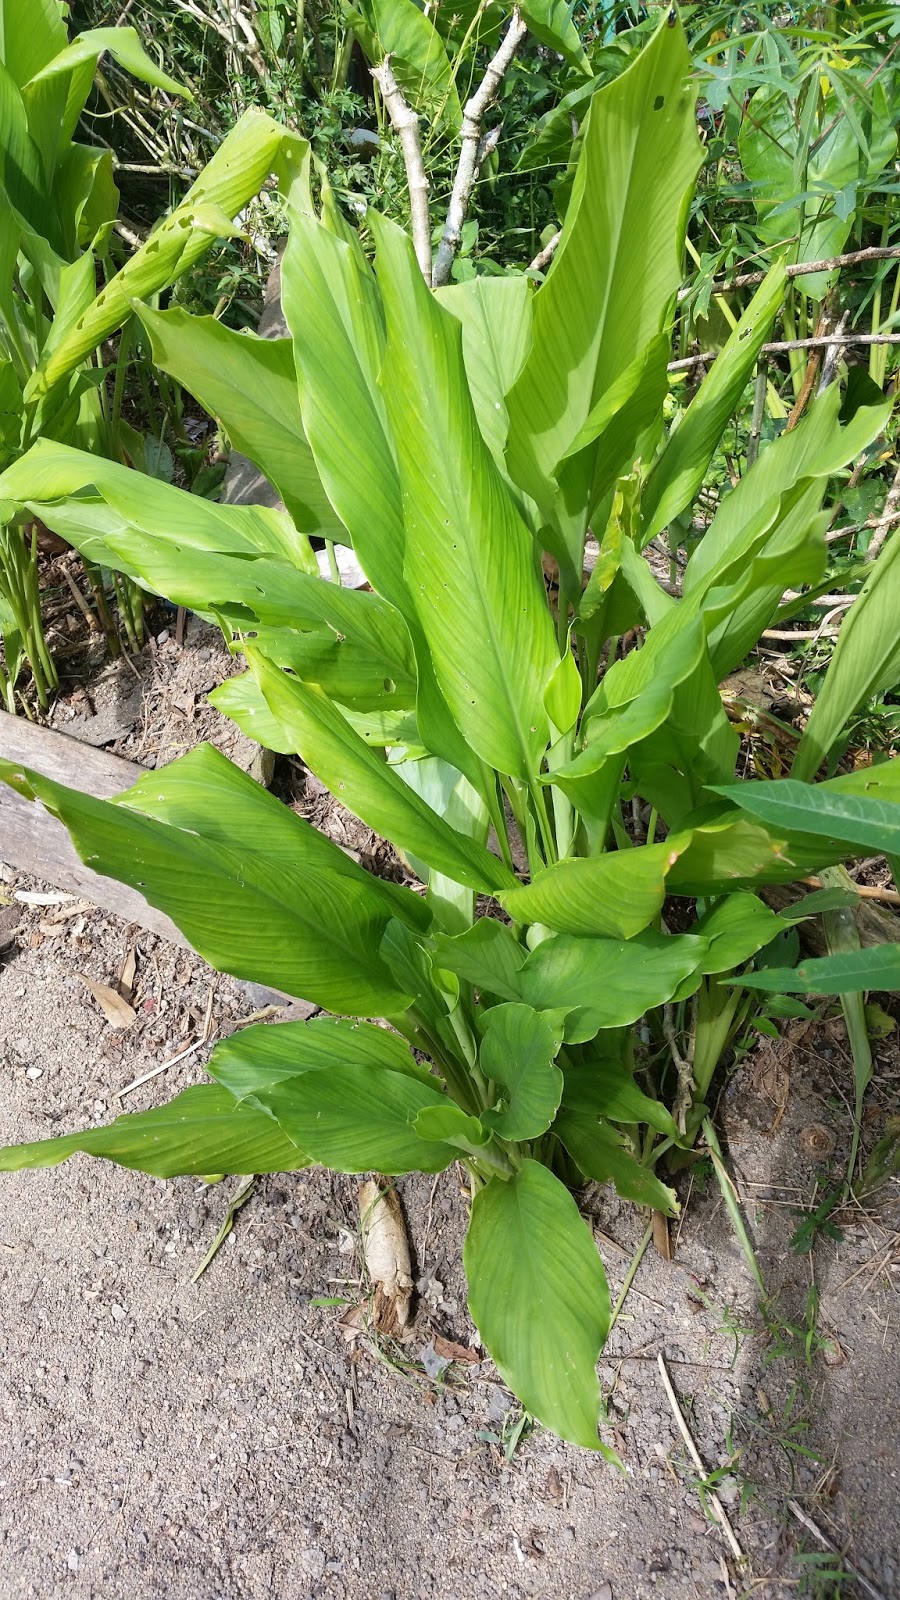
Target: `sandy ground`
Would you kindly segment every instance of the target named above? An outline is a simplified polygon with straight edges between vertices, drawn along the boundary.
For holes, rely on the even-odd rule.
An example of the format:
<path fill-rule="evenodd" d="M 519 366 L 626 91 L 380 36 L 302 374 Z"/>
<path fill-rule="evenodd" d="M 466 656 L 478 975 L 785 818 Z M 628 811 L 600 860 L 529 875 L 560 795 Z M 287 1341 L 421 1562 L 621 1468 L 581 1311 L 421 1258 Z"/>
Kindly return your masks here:
<path fill-rule="evenodd" d="M 518 1413 L 488 1362 L 455 1364 L 434 1378 L 433 1336 L 474 1343 L 458 1261 L 465 1214 L 457 1176 L 401 1181 L 420 1292 L 414 1333 L 403 1349 L 348 1341 L 323 1297 L 361 1298 L 356 1181 L 316 1172 L 264 1178 L 236 1218 L 234 1232 L 196 1285 L 189 1282 L 239 1183 L 159 1182 L 79 1156 L 55 1171 L 0 1176 L 0 1596 L 108 1600 L 388 1600 L 526 1600 L 611 1600 L 796 1594 L 816 1544 L 787 1508 L 792 1496 L 886 1597 L 900 1593 L 896 1371 L 897 1204 L 891 1191 L 869 1212 L 842 1216 L 843 1236 L 800 1258 L 787 1247 L 799 1205 L 846 1151 L 847 1061 L 837 1032 L 780 1054 L 778 1072 L 757 1055 L 740 1067 L 720 1107 L 720 1124 L 775 1307 L 768 1335 L 715 1186 L 691 1185 L 672 1264 L 647 1251 L 602 1362 L 611 1429 L 626 1475 L 536 1429 L 522 1437 L 509 1462 L 496 1442 Z M 0 1139 L 21 1141 L 112 1117 L 117 1089 L 202 1034 L 210 992 L 213 1035 L 258 1009 L 260 1002 L 192 956 L 93 911 L 52 924 L 53 907 L 25 911 L 15 949 L 0 968 Z M 719 1490 L 748 1563 L 741 1569 L 704 1507 L 656 1367 L 662 1350 L 706 1469 L 728 1469 Z M 645 1223 L 604 1189 L 585 1195 L 615 1294 Z M 110 1028 L 78 974 L 113 983 L 130 948 L 136 948 L 138 1021 L 124 1033 Z M 126 1100 L 138 1110 L 201 1078 L 206 1045 Z M 883 1048 L 869 1136 L 875 1138 L 896 1091 L 896 1051 Z M 822 1297 L 807 1360 L 804 1308 L 813 1281 Z M 809 1594 L 863 1593 L 849 1582 Z M 7 895 L 24 883 L 6 870 Z M 785 1103 L 776 1134 L 764 1132 Z"/>

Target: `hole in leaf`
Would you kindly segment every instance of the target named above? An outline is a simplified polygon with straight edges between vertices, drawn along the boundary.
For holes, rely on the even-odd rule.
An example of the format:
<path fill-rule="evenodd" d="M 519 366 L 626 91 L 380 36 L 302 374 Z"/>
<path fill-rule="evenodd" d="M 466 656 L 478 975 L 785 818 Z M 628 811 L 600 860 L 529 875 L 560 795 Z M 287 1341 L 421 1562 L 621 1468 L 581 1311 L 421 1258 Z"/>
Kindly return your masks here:
<path fill-rule="evenodd" d="M 665 104 L 665 96 L 660 94 L 656 96 L 653 106 L 653 110 L 657 111 L 663 108 Z"/>

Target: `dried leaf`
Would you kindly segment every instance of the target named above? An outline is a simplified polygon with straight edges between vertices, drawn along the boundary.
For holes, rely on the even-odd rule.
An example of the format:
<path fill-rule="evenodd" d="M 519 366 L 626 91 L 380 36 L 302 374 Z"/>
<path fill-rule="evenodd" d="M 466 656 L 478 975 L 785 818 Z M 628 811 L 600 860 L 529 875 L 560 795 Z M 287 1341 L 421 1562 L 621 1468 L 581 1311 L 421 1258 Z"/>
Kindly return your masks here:
<path fill-rule="evenodd" d="M 134 995 L 134 988 L 136 973 L 137 958 L 136 953 L 136 946 L 132 944 L 123 961 L 118 980 L 118 990 L 127 1003 L 131 1005 Z"/>
<path fill-rule="evenodd" d="M 652 1217 L 652 1233 L 653 1243 L 659 1255 L 666 1261 L 671 1261 L 674 1256 L 667 1218 L 662 1212 L 654 1211 Z"/>
<path fill-rule="evenodd" d="M 480 1360 L 479 1355 L 469 1347 L 461 1345 L 455 1342 L 436 1335 L 432 1342 L 435 1353 L 446 1360 L 470 1364 L 478 1364 Z"/>
<path fill-rule="evenodd" d="M 126 1000 L 112 988 L 104 984 L 93 981 L 83 974 L 76 974 L 89 990 L 99 1005 L 111 1027 L 122 1030 L 129 1028 L 136 1019 L 136 1012 Z"/>
<path fill-rule="evenodd" d="M 380 1333 L 397 1336 L 403 1333 L 408 1321 L 413 1284 L 408 1241 L 399 1200 L 388 1179 L 367 1180 L 358 1190 L 364 1260 L 373 1289 L 372 1321 Z"/>

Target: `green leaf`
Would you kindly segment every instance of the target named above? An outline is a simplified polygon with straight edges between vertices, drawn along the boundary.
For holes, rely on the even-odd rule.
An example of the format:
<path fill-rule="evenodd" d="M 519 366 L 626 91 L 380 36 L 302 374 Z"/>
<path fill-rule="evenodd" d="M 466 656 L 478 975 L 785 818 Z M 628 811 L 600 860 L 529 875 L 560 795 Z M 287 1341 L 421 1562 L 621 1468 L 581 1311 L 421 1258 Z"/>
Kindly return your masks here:
<path fill-rule="evenodd" d="M 796 968 L 767 968 L 757 973 L 744 975 L 731 981 L 753 989 L 770 990 L 777 993 L 850 994 L 868 990 L 893 992 L 900 991 L 900 943 L 887 943 L 868 948 L 850 950 L 800 963 Z"/>
<path fill-rule="evenodd" d="M 774 827 L 837 839 L 860 849 L 886 853 L 900 853 L 900 798 L 883 800 L 868 796 L 832 791 L 828 783 L 813 785 L 788 779 L 720 786 L 715 791 L 761 821 Z"/>
<path fill-rule="evenodd" d="M 794 493 L 803 482 L 825 480 L 861 454 L 887 423 L 890 404 L 860 407 L 844 428 L 839 424 L 840 385 L 829 386 L 813 403 L 798 427 L 762 448 L 756 462 L 733 490 L 725 496 L 715 517 L 687 564 L 683 585 L 685 600 L 696 592 L 705 595 L 716 585 L 735 580 L 764 540 L 770 540 L 778 531 L 776 520 L 782 496 Z"/>
<path fill-rule="evenodd" d="M 562 1073 L 555 1063 L 562 1036 L 529 1005 L 511 1003 L 492 1008 L 484 1014 L 484 1030 L 479 1059 L 484 1077 L 507 1091 L 494 1107 L 482 1113 L 481 1121 L 504 1140 L 521 1141 L 535 1139 L 550 1126 L 558 1108 L 562 1092 Z"/>
<path fill-rule="evenodd" d="M 872 87 L 868 150 L 861 149 L 849 118 L 842 114 L 834 98 L 823 96 L 801 175 L 796 168 L 804 147 L 798 147 L 797 111 L 793 96 L 775 84 L 763 84 L 751 98 L 740 124 L 739 148 L 741 164 L 751 187 L 760 238 L 771 245 L 790 240 L 793 258 L 799 262 L 829 259 L 842 251 L 853 226 L 855 207 L 841 215 L 828 197 L 852 184 L 868 188 L 892 157 L 896 148 L 895 112 L 880 81 Z M 803 292 L 816 301 L 824 299 L 837 273 L 821 272 L 800 279 Z M 850 75 L 856 95 L 864 92 L 866 81 L 861 71 Z M 798 199 L 798 190 L 808 190 L 807 202 Z"/>
<path fill-rule="evenodd" d="M 478 1118 L 467 1114 L 451 1101 L 441 1106 L 429 1106 L 418 1112 L 415 1122 L 415 1129 L 418 1135 L 425 1140 L 442 1142 L 453 1146 L 467 1153 L 480 1154 L 491 1138 L 490 1130 L 484 1127 Z"/>
<path fill-rule="evenodd" d="M 296 165 L 309 149 L 305 141 L 284 129 L 260 111 L 248 109 L 231 130 L 178 207 L 103 288 L 88 309 L 58 343 L 48 340 L 29 386 L 28 397 L 39 397 L 81 361 L 129 318 L 133 301 L 150 297 L 190 270 L 216 239 L 236 233 L 231 220 L 256 193 L 278 162 Z"/>
<path fill-rule="evenodd" d="M 287 1079 L 308 1071 L 329 1070 L 336 1065 L 355 1064 L 373 1071 L 382 1070 L 400 1072 L 428 1081 L 431 1075 L 417 1064 L 403 1038 L 371 1023 L 321 1017 L 307 1022 L 261 1024 L 241 1029 L 215 1046 L 207 1066 L 208 1073 L 239 1102 Z"/>
<path fill-rule="evenodd" d="M 3 0 L 0 4 L 0 58 L 17 87 L 22 88 L 67 45 L 67 32 L 58 0 Z"/>
<path fill-rule="evenodd" d="M 604 715 L 600 714 L 590 716 L 585 723 L 585 746 L 574 758 L 557 769 L 542 781 L 550 782 L 560 778 L 578 778 L 597 772 L 611 756 L 623 754 L 639 742 L 647 738 L 663 724 L 671 713 L 675 690 L 674 685 L 662 677 L 652 683 L 632 700 Z"/>
<path fill-rule="evenodd" d="M 430 651 L 438 684 L 460 730 L 481 759 L 504 773 L 527 779 L 536 771 L 549 734 L 542 696 L 559 656 L 531 536 L 482 437 L 466 382 L 460 326 L 426 288 L 409 239 L 398 227 L 372 215 L 380 280 L 389 336 L 381 382 L 399 457 L 406 527 L 405 574 Z"/>
<path fill-rule="evenodd" d="M 436 965 L 474 985 L 480 990 L 510 1001 L 522 998 L 519 977 L 527 954 L 506 925 L 490 917 L 480 917 L 469 930 L 455 937 L 438 934 L 434 940 Z"/>
<path fill-rule="evenodd" d="M 705 976 L 732 970 L 751 958 L 789 925 L 789 919 L 779 916 L 752 893 L 730 894 L 721 900 L 702 916 L 694 926 L 693 934 L 708 941 L 708 949 L 697 970 Z"/>
<path fill-rule="evenodd" d="M 617 1193 L 626 1199 L 669 1215 L 675 1215 L 679 1209 L 675 1192 L 660 1181 L 649 1168 L 638 1162 L 623 1138 L 609 1125 L 586 1113 L 562 1111 L 553 1129 L 585 1176 L 601 1183 L 612 1183 Z"/>
<path fill-rule="evenodd" d="M 727 894 L 739 888 L 771 883 L 790 883 L 842 858 L 845 849 L 841 842 L 807 835 L 769 830 L 730 810 L 692 827 L 689 834 L 677 836 L 678 853 L 669 873 L 668 884 L 670 893 L 703 896 Z M 676 847 L 671 835 L 668 843 Z"/>
<path fill-rule="evenodd" d="M 566 733 L 573 729 L 578 719 L 582 697 L 582 679 L 572 651 L 568 647 L 551 677 L 544 695 L 544 706 L 553 727 L 560 733 Z"/>
<path fill-rule="evenodd" d="M 121 1115 L 110 1125 L 47 1140 L 0 1149 L 0 1171 L 55 1166 L 80 1151 L 162 1178 L 214 1172 L 243 1174 L 300 1170 L 310 1162 L 267 1112 L 237 1104 L 229 1092 L 217 1085 L 200 1085 L 189 1088 L 165 1105 L 146 1112 Z"/>
<path fill-rule="evenodd" d="M 338 1012 L 375 1016 L 403 1012 L 410 1000 L 392 979 L 378 952 L 382 934 L 392 916 L 411 914 L 417 923 L 429 915 L 416 896 L 369 876 L 337 848 L 210 747 L 200 747 L 161 771 L 149 774 L 114 802 L 99 801 L 11 763 L 2 763 L 0 774 L 28 798 L 37 797 L 67 825 L 78 853 L 95 870 L 138 888 L 148 901 L 171 916 L 200 954 L 221 970 L 275 986 Z"/>
<path fill-rule="evenodd" d="M 527 354 L 531 331 L 532 291 L 530 281 L 523 276 L 492 277 L 481 275 L 466 282 L 438 288 L 435 293 L 436 300 L 458 319 L 462 327 L 462 350 L 469 390 L 482 434 L 500 470 L 505 473 L 505 451 L 508 432 L 508 416 L 505 397 L 518 375 Z"/>
<path fill-rule="evenodd" d="M 316 1071 L 274 1084 L 256 1096 L 282 1126 L 289 1138 L 299 1142 L 313 1160 L 339 1172 L 358 1173 L 373 1170 L 392 1175 L 413 1171 L 438 1173 L 459 1157 L 455 1146 L 422 1137 L 415 1131 L 415 1119 L 424 1108 L 445 1106 L 449 1102 L 436 1085 L 432 1087 L 407 1074 L 388 1070 L 373 1072 L 369 1065 L 337 1063 L 327 1071 Z"/>
<path fill-rule="evenodd" d="M 162 313 L 143 306 L 136 311 L 151 340 L 154 362 L 191 392 L 201 405 L 223 424 L 234 447 L 243 452 L 271 481 L 301 531 L 345 542 L 347 535 L 327 498 L 303 430 L 291 342 L 287 339 L 266 339 L 230 330 L 213 317 L 197 317 L 178 309 Z"/>
<path fill-rule="evenodd" d="M 121 67 L 140 80 L 170 93 L 191 99 L 190 90 L 163 72 L 143 48 L 136 30 L 130 27 L 117 26 L 90 30 L 79 35 L 32 76 L 30 83 L 34 84 L 54 77 L 68 74 L 79 65 L 90 63 L 93 67 L 104 53 L 110 53 Z"/>
<path fill-rule="evenodd" d="M 446 121 L 454 131 L 460 125 L 461 111 L 452 69 L 443 42 L 426 14 L 411 0 L 359 0 L 356 8 L 342 0 L 344 10 L 370 61 L 377 62 L 390 54 L 392 69 L 399 85 L 412 105 L 427 110 L 432 121 Z"/>
<path fill-rule="evenodd" d="M 786 279 L 784 266 L 778 261 L 770 269 L 731 334 L 650 473 L 643 494 L 643 543 L 648 542 L 691 503 L 704 478 L 727 422 L 736 409 L 783 301 Z"/>
<path fill-rule="evenodd" d="M 541 43 L 564 58 L 571 67 L 586 77 L 590 77 L 592 68 L 573 20 L 573 6 L 566 0 L 523 0 L 519 8 L 530 30 Z"/>
<path fill-rule="evenodd" d="M 529 1412 L 564 1439 L 590 1449 L 598 1449 L 599 1384 L 595 1368 L 610 1322 L 609 1296 L 603 1267 L 591 1236 L 566 1188 L 544 1167 L 528 1159 L 510 1182 L 494 1179 L 474 1196 L 464 1255 L 471 1313 L 481 1337 L 505 1380 Z"/>
<path fill-rule="evenodd" d="M 540 922 L 560 932 L 628 939 L 647 927 L 662 908 L 671 847 L 668 843 L 609 853 L 589 859 L 568 859 L 552 865 L 529 884 L 497 894 L 501 904 L 515 922 Z"/>
<path fill-rule="evenodd" d="M 461 833 L 439 817 L 355 731 L 323 692 L 279 671 L 255 648 L 247 648 L 247 660 L 275 718 L 292 735 L 305 762 L 338 799 L 366 821 L 371 828 L 455 880 L 477 890 L 494 890 L 513 882 L 513 875 L 475 839 Z"/>
<path fill-rule="evenodd" d="M 639 1088 L 632 1075 L 621 1062 L 611 1058 L 599 1058 L 566 1067 L 563 1095 L 563 1112 L 587 1113 L 625 1124 L 644 1123 L 676 1141 L 681 1138 L 673 1118 L 662 1102 L 647 1095 Z"/>
<path fill-rule="evenodd" d="M 565 1038 L 570 1043 L 591 1040 L 599 1030 L 632 1024 L 647 1011 L 669 1000 L 684 980 L 698 970 L 707 949 L 706 942 L 690 935 L 668 936 L 649 931 L 627 940 L 572 937 L 563 933 L 545 940 L 529 955 L 518 977 L 521 997 L 538 1010 L 566 1009 Z"/>
<path fill-rule="evenodd" d="M 534 298 L 532 350 L 508 398 L 510 424 L 507 457 L 511 477 L 539 503 L 548 521 L 555 513 L 557 469 L 597 404 L 662 331 L 681 276 L 680 256 L 689 198 L 700 162 L 688 54 L 681 24 L 663 25 L 630 66 L 592 98 L 572 194 L 553 267 Z M 580 497 L 570 488 L 570 500 L 587 502 L 596 452 L 586 452 L 580 462 L 584 492 Z M 580 577 L 580 527 L 571 538 L 567 551 L 576 576 Z M 633 463 L 616 466 L 615 476 Z"/>
<path fill-rule="evenodd" d="M 895 532 L 880 554 L 867 581 L 845 617 L 827 671 L 800 740 L 792 771 L 794 779 L 809 782 L 834 748 L 851 717 L 869 698 L 895 685 L 900 675 L 900 633 L 896 621 L 900 605 L 900 539 Z"/>

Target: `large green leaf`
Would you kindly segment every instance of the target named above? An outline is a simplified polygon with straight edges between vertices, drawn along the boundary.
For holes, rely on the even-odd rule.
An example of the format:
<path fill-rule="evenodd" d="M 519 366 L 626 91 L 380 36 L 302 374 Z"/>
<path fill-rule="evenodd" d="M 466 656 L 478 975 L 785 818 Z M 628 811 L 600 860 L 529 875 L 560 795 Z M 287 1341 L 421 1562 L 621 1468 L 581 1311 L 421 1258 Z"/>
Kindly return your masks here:
<path fill-rule="evenodd" d="M 4 66 L 0 65 L 0 197 L 19 223 L 33 230 L 37 235 L 47 235 L 51 243 L 59 247 L 60 239 L 57 221 L 49 212 L 49 199 L 40 151 L 29 131 L 25 109 L 20 93 L 11 76 Z"/>
<path fill-rule="evenodd" d="M 485 1013 L 485 1029 L 478 1060 L 485 1078 L 503 1089 L 498 1104 L 482 1113 L 480 1121 L 503 1139 L 521 1141 L 535 1139 L 549 1127 L 559 1106 L 563 1083 L 562 1072 L 555 1063 L 562 1036 L 529 1005 L 511 1003 L 492 1008 Z"/>
<path fill-rule="evenodd" d="M 274 485 L 298 527 L 307 533 L 345 541 L 347 536 L 326 495 L 303 430 L 291 342 L 286 339 L 264 339 L 230 330 L 213 317 L 196 317 L 178 309 L 162 313 L 141 306 L 137 312 L 151 339 L 154 362 L 186 388 L 224 426 L 233 445 L 251 459 Z"/>
<path fill-rule="evenodd" d="M 464 1253 L 471 1313 L 482 1338 L 500 1373 L 526 1408 L 566 1440 L 596 1450 L 600 1391 L 595 1365 L 609 1328 L 610 1308 L 605 1274 L 593 1240 L 570 1194 L 548 1169 L 528 1159 L 510 1182 L 495 1179 L 475 1194 Z"/>
<path fill-rule="evenodd" d="M 809 480 L 825 480 L 862 452 L 885 425 L 890 414 L 890 403 L 860 407 L 843 428 L 838 421 L 841 401 L 840 386 L 833 383 L 815 401 L 798 427 L 763 447 L 755 464 L 723 499 L 718 512 L 687 564 L 683 585 L 685 598 L 736 578 L 764 537 L 768 537 L 767 518 L 775 519 L 781 498 Z"/>
<path fill-rule="evenodd" d="M 117 26 L 93 29 L 81 34 L 32 75 L 30 82 L 34 84 L 54 77 L 68 75 L 76 68 L 87 63 L 93 68 L 103 54 L 110 53 L 122 68 L 142 81 L 175 95 L 191 97 L 186 87 L 164 73 L 142 47 L 137 32 L 132 27 Z"/>
<path fill-rule="evenodd" d="M 645 929 L 662 908 L 672 846 L 668 843 L 612 852 L 595 857 L 563 860 L 544 871 L 531 883 L 497 895 L 508 914 L 517 922 L 541 922 L 560 932 L 628 939 Z"/>
<path fill-rule="evenodd" d="M 828 784 L 812 785 L 794 780 L 764 781 L 722 787 L 716 791 L 752 816 L 775 827 L 838 839 L 863 850 L 900 855 L 900 797 L 882 800 L 874 797 L 831 790 Z M 900 762 L 890 764 L 900 767 Z"/>
<path fill-rule="evenodd" d="M 660 333 L 679 283 L 688 200 L 701 159 L 694 118 L 689 56 L 680 22 L 664 24 L 626 72 L 595 94 L 588 114 L 574 186 L 554 264 L 535 298 L 531 352 L 508 398 L 510 426 L 507 458 L 512 478 L 537 501 L 549 521 L 555 514 L 557 469 L 599 401 Z M 567 553 L 576 575 L 580 575 L 580 526 L 569 533 Z M 595 466 L 588 451 L 581 460 L 584 504 Z"/>
<path fill-rule="evenodd" d="M 568 1043 L 591 1040 L 599 1030 L 632 1024 L 647 1011 L 671 999 L 684 979 L 698 970 L 707 946 L 705 940 L 689 935 L 669 936 L 649 931 L 628 940 L 580 938 L 564 934 L 545 940 L 530 954 L 519 976 L 520 993 L 536 1009 L 566 1009 L 565 1036 Z"/>
<path fill-rule="evenodd" d="M 809 782 L 834 748 L 853 714 L 873 696 L 895 685 L 900 677 L 900 630 L 896 624 L 900 609 L 900 539 L 896 531 L 878 558 L 871 573 L 844 620 L 828 669 L 801 737 L 791 774 L 795 779 Z"/>
<path fill-rule="evenodd" d="M 370 61 L 377 62 L 389 54 L 393 72 L 400 86 L 413 106 L 427 111 L 433 121 L 446 121 L 452 129 L 459 128 L 461 112 L 453 74 L 444 44 L 428 16 L 411 0 L 361 0 L 354 6 L 342 0 L 345 11 Z"/>
<path fill-rule="evenodd" d="M 610 1182 L 622 1197 L 666 1214 L 676 1214 L 678 1205 L 674 1191 L 660 1181 L 650 1169 L 639 1162 L 623 1137 L 607 1123 L 592 1115 L 578 1111 L 563 1111 L 557 1119 L 554 1130 L 585 1176 L 600 1182 Z"/>
<path fill-rule="evenodd" d="M 768 829 L 730 809 L 697 823 L 686 833 L 668 839 L 673 858 L 667 877 L 669 893 L 706 897 L 760 884 L 790 883 L 842 859 L 847 850 L 840 840 L 790 832 L 785 829 Z"/>
<path fill-rule="evenodd" d="M 237 1104 L 230 1092 L 213 1084 L 190 1087 L 166 1105 L 144 1112 L 121 1115 L 112 1124 L 33 1143 L 0 1148 L 0 1171 L 54 1166 L 81 1151 L 161 1178 L 217 1172 L 246 1174 L 295 1170 L 308 1166 L 308 1159 L 271 1116 L 258 1108 Z"/>
<path fill-rule="evenodd" d="M 427 1069 L 419 1067 L 402 1037 L 373 1024 L 329 1017 L 294 1023 L 262 1024 L 241 1029 L 215 1047 L 206 1070 L 239 1102 L 308 1071 L 329 1070 L 338 1065 L 354 1064 L 374 1070 L 388 1070 L 428 1079 Z"/>
<path fill-rule="evenodd" d="M 422 1138 L 414 1128 L 416 1117 L 424 1109 L 449 1105 L 441 1090 L 408 1074 L 386 1070 L 373 1071 L 370 1065 L 336 1063 L 328 1071 L 315 1071 L 271 1085 L 254 1097 L 273 1114 L 288 1136 L 304 1148 L 312 1159 L 337 1171 L 357 1173 L 372 1169 L 392 1175 L 410 1171 L 439 1172 L 459 1157 L 456 1148 L 439 1140 Z"/>
<path fill-rule="evenodd" d="M 733 980 L 742 986 L 780 993 L 840 994 L 857 993 L 870 990 L 895 992 L 900 990 L 900 943 L 886 943 L 871 948 L 850 950 L 803 962 L 795 968 L 770 968 Z"/>
<path fill-rule="evenodd" d="M 523 276 L 492 277 L 481 275 L 468 281 L 439 288 L 434 292 L 438 302 L 453 313 L 461 323 L 463 356 L 470 393 L 480 428 L 498 466 L 505 472 L 505 452 L 508 430 L 508 416 L 505 397 L 522 367 L 531 339 L 532 290 L 529 280 Z"/>
<path fill-rule="evenodd" d="M 403 581 L 403 513 L 394 451 L 378 381 L 384 342 L 383 316 L 374 279 L 358 245 L 338 237 L 314 216 L 292 212 L 288 242 L 281 265 L 282 305 L 292 339 L 303 427 L 327 497 L 347 531 L 367 578 L 384 597 L 405 612 L 408 605 Z M 348 419 L 352 419 L 352 447 L 348 433 Z"/>
<path fill-rule="evenodd" d="M 257 649 L 248 649 L 248 662 L 272 712 L 280 724 L 291 733 L 305 762 L 337 797 L 375 830 L 443 873 L 476 890 L 494 890 L 511 885 L 514 875 L 476 840 L 456 830 L 428 806 L 351 726 L 324 693 L 279 670 Z"/>
<path fill-rule="evenodd" d="M 37 797 L 67 825 L 80 856 L 98 872 L 128 883 L 174 920 L 197 950 L 218 969 L 275 986 L 339 1012 L 376 1016 L 404 1011 L 410 999 L 393 980 L 378 952 L 381 937 L 390 917 L 410 913 L 417 923 L 429 914 L 415 896 L 372 878 L 326 839 L 209 747 L 201 747 L 162 771 L 148 775 L 115 802 L 100 801 L 10 763 L 2 764 L 2 776 L 29 798 Z"/>
<path fill-rule="evenodd" d="M 480 917 L 468 931 L 453 938 L 438 934 L 434 940 L 436 965 L 473 984 L 482 991 L 513 1001 L 522 998 L 519 975 L 527 954 L 506 925 L 492 918 Z"/>
<path fill-rule="evenodd" d="M 534 777 L 549 734 L 542 696 L 558 657 L 544 589 L 529 532 L 479 430 L 466 379 L 459 322 L 440 306 L 423 282 L 409 238 L 393 225 L 373 216 L 378 272 L 389 333 L 381 382 L 399 457 L 406 528 L 405 575 L 432 658 L 437 682 L 460 730 L 484 762 L 524 781 Z"/>
<path fill-rule="evenodd" d="M 58 0 L 0 0 L 0 60 L 20 89 L 67 45 L 67 30 Z"/>
<path fill-rule="evenodd" d="M 590 1114 L 626 1124 L 646 1123 L 664 1135 L 677 1140 L 680 1136 L 673 1118 L 662 1102 L 649 1096 L 641 1090 L 631 1073 L 622 1062 L 609 1057 L 599 1057 L 566 1067 L 563 1097 L 563 1110 Z"/>
<path fill-rule="evenodd" d="M 773 265 L 738 322 L 649 475 L 643 494 L 643 543 L 649 541 L 690 504 L 707 471 L 711 458 L 754 370 L 761 347 L 768 337 L 783 299 L 786 281 L 784 266 L 780 262 Z"/>

